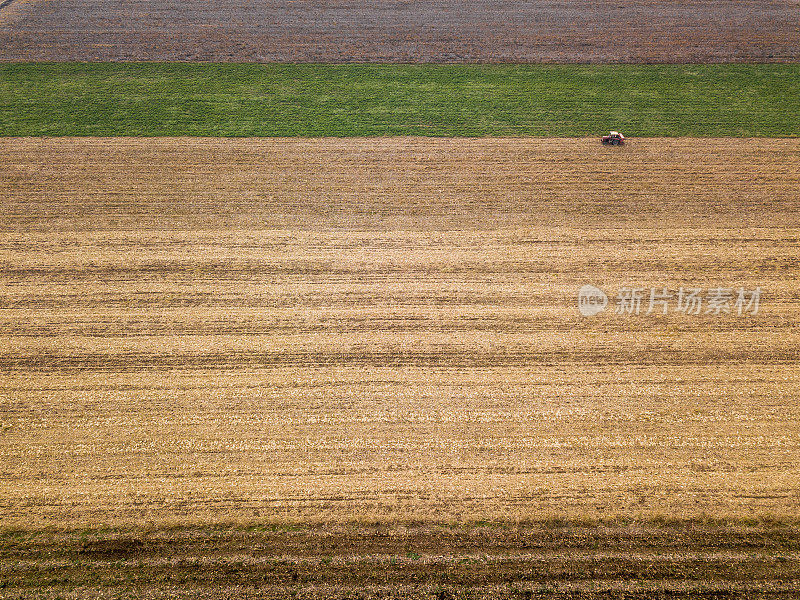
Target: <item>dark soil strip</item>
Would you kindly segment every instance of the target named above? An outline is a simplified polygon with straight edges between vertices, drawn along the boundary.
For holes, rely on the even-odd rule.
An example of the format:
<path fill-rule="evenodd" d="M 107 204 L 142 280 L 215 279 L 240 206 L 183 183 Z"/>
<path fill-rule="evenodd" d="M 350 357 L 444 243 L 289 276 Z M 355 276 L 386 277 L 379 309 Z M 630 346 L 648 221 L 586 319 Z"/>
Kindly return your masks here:
<path fill-rule="evenodd" d="M 68 2 L 38 2 L 26 11 L 26 19 L 0 33 L 0 60 L 111 61 L 332 62 L 468 63 L 483 62 L 673 63 L 716 62 L 769 62 L 796 61 L 800 55 L 800 31 L 797 27 L 797 3 L 780 0 L 762 0 L 743 3 L 724 0 L 696 0 L 676 2 L 671 0 L 604 0 L 578 4 L 556 0 L 521 2 L 514 0 L 437 0 L 350 2 L 298 2 L 291 0 L 264 0 L 259 2 L 180 0 L 123 3 L 115 0 L 72 0 Z"/>
<path fill-rule="evenodd" d="M 0 579 L 7 593 L 62 593 L 80 588 L 84 598 L 113 593 L 117 597 L 136 595 L 185 597 L 268 598 L 288 597 L 305 598 L 415 598 L 446 599 L 486 597 L 516 599 L 559 598 L 792 598 L 799 592 L 800 531 L 796 523 L 780 522 L 740 523 L 686 522 L 668 523 L 571 524 L 567 522 L 452 526 L 416 525 L 215 528 L 208 527 L 88 532 L 8 532 L 0 537 Z"/>

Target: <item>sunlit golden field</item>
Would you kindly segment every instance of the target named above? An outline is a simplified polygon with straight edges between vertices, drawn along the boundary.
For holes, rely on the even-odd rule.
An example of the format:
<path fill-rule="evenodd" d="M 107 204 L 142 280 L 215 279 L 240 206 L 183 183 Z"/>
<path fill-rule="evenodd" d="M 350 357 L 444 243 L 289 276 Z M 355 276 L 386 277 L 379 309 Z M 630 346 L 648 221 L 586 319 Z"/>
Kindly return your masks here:
<path fill-rule="evenodd" d="M 626 148 L 605 148 L 593 139 L 4 139 L 0 139 L 0 426 L 0 522 L 14 527 L 232 522 L 527 520 L 559 515 L 575 518 L 797 515 L 800 508 L 800 295 L 800 139 L 635 139 Z M 579 287 L 593 283 L 613 296 L 621 286 L 762 289 L 758 314 L 658 314 L 581 316 L 576 306 Z"/>

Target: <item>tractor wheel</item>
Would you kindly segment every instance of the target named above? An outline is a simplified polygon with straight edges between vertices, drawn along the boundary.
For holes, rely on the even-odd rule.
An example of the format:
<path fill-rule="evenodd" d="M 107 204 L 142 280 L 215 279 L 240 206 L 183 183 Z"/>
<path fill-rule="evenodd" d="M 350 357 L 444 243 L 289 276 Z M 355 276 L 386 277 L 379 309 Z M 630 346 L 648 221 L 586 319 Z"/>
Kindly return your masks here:
<path fill-rule="evenodd" d="M 618 145 L 618 140 L 611 140 L 611 145 L 615 145 L 614 146 Z"/>

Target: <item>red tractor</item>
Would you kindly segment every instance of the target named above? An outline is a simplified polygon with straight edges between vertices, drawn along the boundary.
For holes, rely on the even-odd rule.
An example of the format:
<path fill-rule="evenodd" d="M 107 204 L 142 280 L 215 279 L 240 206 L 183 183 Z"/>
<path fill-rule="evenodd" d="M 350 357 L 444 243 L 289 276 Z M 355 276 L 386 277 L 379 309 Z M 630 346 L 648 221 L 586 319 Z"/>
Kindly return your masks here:
<path fill-rule="evenodd" d="M 609 135 L 602 136 L 601 140 L 602 144 L 611 145 L 615 146 L 624 144 L 625 137 L 620 133 L 615 131 L 611 131 Z"/>

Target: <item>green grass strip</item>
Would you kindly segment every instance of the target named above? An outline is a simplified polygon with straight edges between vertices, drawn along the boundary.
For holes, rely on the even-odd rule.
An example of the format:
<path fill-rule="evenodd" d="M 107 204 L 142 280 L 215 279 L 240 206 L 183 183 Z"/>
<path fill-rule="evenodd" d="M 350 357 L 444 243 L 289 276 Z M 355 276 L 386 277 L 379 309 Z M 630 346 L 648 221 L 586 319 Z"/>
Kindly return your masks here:
<path fill-rule="evenodd" d="M 635 65 L 371 65 L 128 63 L 0 63 L 0 136 L 409 136 L 589 136 L 617 128 L 630 136 L 782 136 L 800 135 L 800 64 Z"/>

